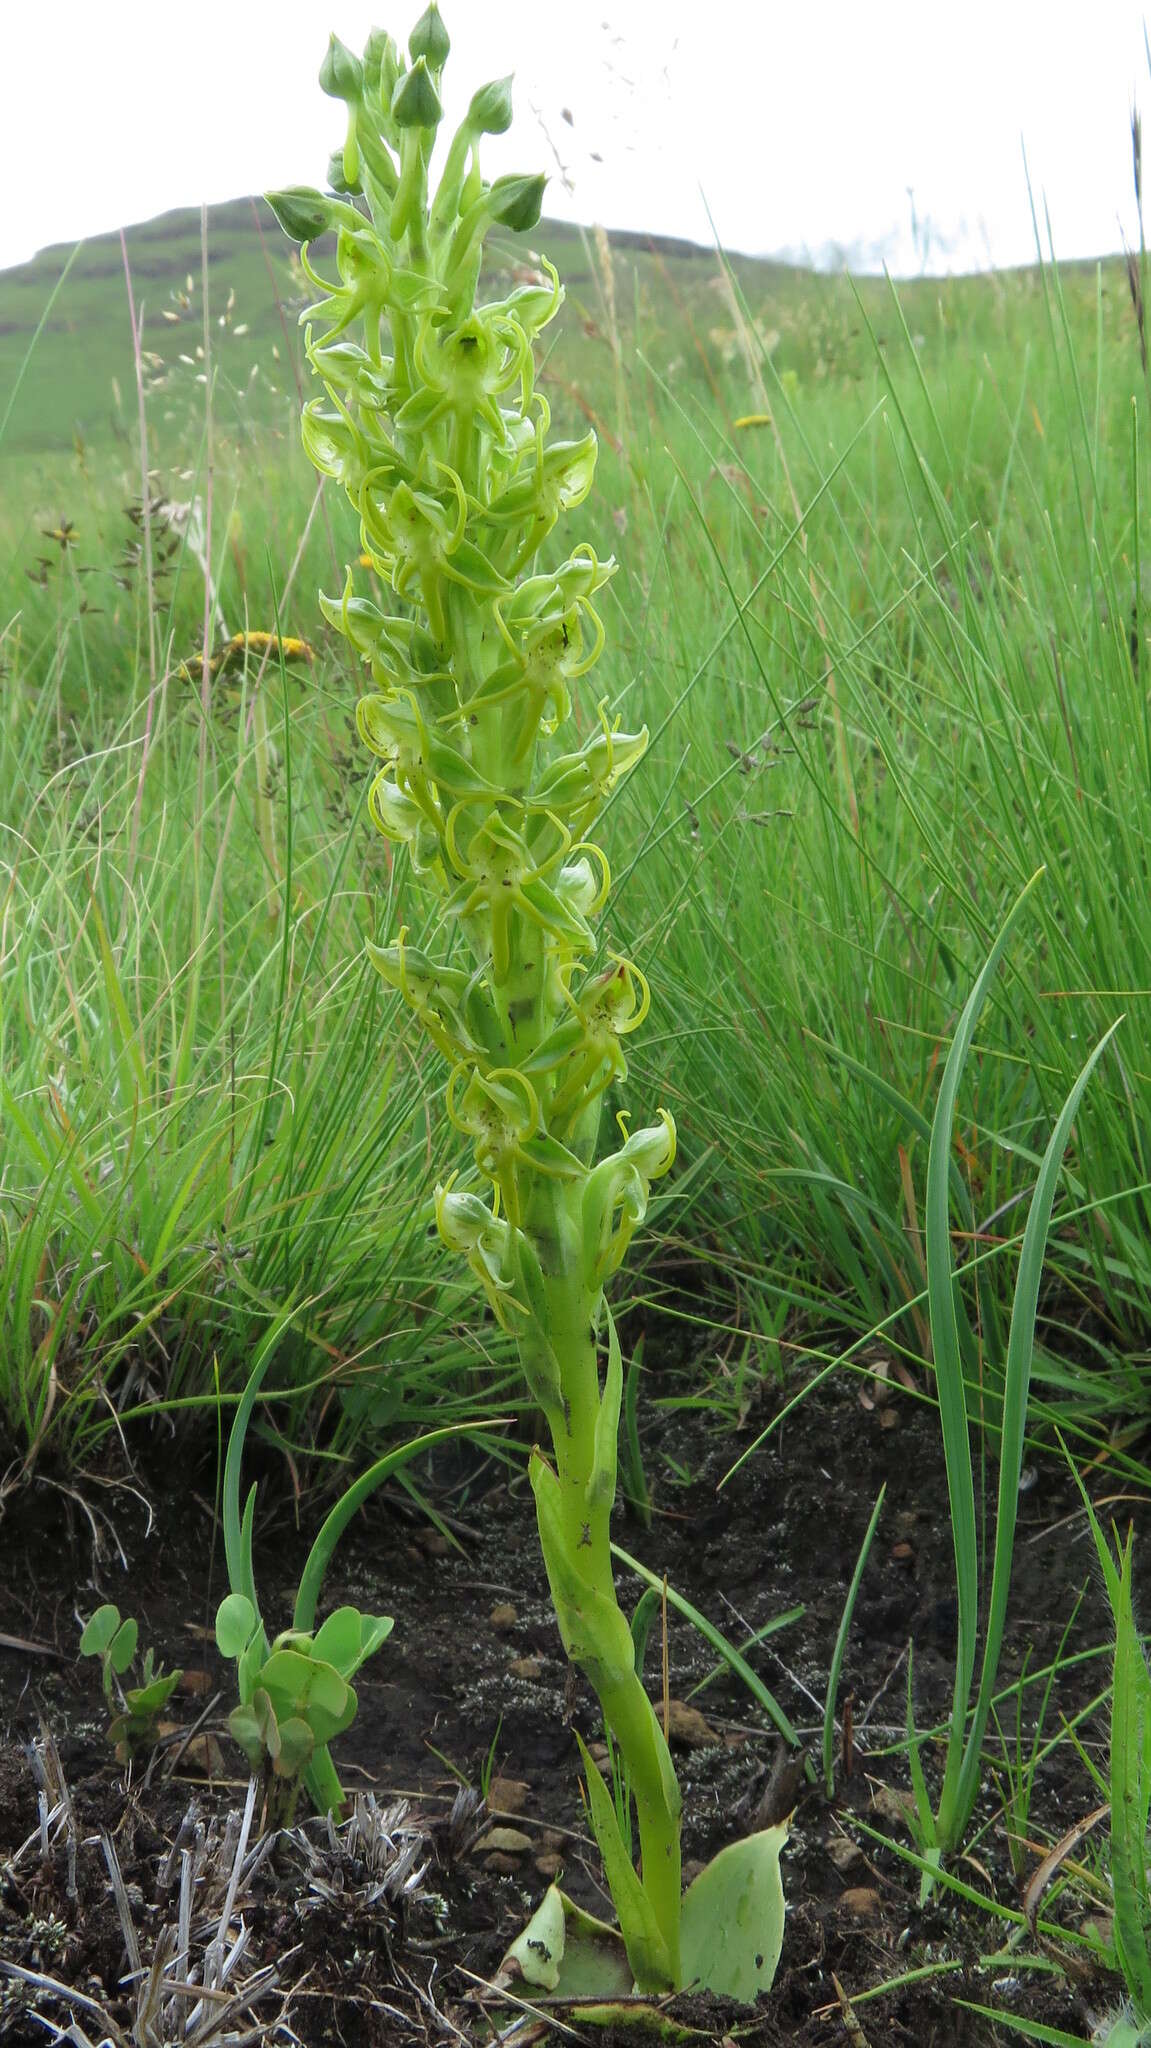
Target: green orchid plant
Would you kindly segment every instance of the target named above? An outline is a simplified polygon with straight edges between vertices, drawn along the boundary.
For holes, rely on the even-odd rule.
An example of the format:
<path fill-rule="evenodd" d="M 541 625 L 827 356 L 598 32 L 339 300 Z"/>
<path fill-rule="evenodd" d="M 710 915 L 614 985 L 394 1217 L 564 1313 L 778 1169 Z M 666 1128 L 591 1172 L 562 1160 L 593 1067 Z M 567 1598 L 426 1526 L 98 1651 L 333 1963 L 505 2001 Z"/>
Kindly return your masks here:
<path fill-rule="evenodd" d="M 680 1794 L 664 1734 L 637 1671 L 631 1630 L 615 1595 L 609 1541 L 623 1381 L 620 1348 L 604 1292 L 646 1213 L 651 1183 L 672 1168 L 677 1134 L 667 1111 L 599 1156 L 605 1094 L 628 1074 L 624 1044 L 648 1013 L 649 987 L 634 963 L 601 950 L 595 923 L 610 895 L 609 861 L 591 835 L 603 807 L 644 755 L 648 731 L 625 732 L 593 698 L 583 740 L 567 737 L 574 688 L 593 671 L 606 637 L 595 602 L 616 567 L 583 542 L 549 567 L 541 555 L 560 519 L 584 501 L 594 481 L 596 438 L 551 439 L 548 403 L 534 384 L 533 345 L 563 301 L 559 277 L 545 258 L 505 297 L 477 299 L 485 238 L 492 229 L 530 230 L 540 218 L 544 178 L 480 174 L 481 139 L 511 125 L 510 78 L 477 90 L 430 186 L 449 39 L 434 3 L 411 32 L 406 63 L 392 37 L 374 30 L 360 58 L 333 37 L 319 82 L 346 107 L 346 140 L 328 169 L 335 196 L 300 187 L 268 196 L 317 296 L 304 313 L 307 358 L 324 391 L 303 407 L 302 439 L 314 466 L 345 489 L 359 518 L 364 556 L 398 602 L 386 612 L 352 586 L 320 605 L 372 675 L 357 712 L 361 738 L 380 762 L 368 799 L 375 826 L 407 855 L 438 911 L 443 957 L 431 958 L 399 934 L 369 954 L 448 1063 L 447 1114 L 472 1144 L 481 1193 L 450 1178 L 435 1190 L 435 1216 L 444 1242 L 467 1259 L 500 1326 L 515 1339 L 528 1387 L 549 1428 L 552 1457 L 535 1450 L 530 1467 L 544 1558 L 565 1650 L 593 1687 L 635 1800 L 641 1865 L 633 1864 L 606 1781 L 581 1743 L 591 1816 L 619 1920 L 615 1983 L 659 1992 L 696 1982 L 749 2001 L 771 1982 L 782 1936 L 781 1828 L 731 1846 L 681 1895 Z M 612 1947 L 557 1891 L 514 1958 L 532 1982 L 563 1992 L 573 1949 Z M 309 245 L 335 235 L 326 266 Z"/>

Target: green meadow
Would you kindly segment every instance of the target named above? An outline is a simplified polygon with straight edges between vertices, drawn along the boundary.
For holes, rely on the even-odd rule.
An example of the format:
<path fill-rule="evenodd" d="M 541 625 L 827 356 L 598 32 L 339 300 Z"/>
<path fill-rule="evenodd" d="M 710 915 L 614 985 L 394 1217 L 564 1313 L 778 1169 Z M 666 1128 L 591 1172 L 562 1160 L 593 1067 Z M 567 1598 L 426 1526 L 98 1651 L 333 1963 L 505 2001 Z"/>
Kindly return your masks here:
<path fill-rule="evenodd" d="M 606 594 L 607 649 L 577 715 L 585 734 L 604 710 L 651 729 L 651 751 L 607 818 L 616 943 L 650 978 L 653 1008 L 618 1111 L 673 1110 L 681 1147 L 615 1305 L 648 1315 L 677 1377 L 662 1390 L 737 1415 L 765 1380 L 799 1388 L 832 1361 L 919 1371 L 930 1358 L 923 1223 L 928 1127 L 957 1018 L 1009 907 L 1043 867 L 982 1018 L 959 1098 L 956 1153 L 966 1226 L 955 1238 L 986 1375 L 998 1373 L 1027 1203 L 1052 1124 L 1092 1046 L 1124 1018 L 1074 1122 L 1041 1292 L 1032 1420 L 1096 1441 L 1142 1412 L 1151 1276 L 1146 1150 L 1151 1123 L 1148 634 L 1151 588 L 1144 550 L 1147 394 L 1128 276 L 1120 262 L 892 286 L 545 224 L 496 259 L 505 279 L 548 252 L 568 290 L 538 381 L 559 426 L 600 435 L 599 483 L 577 530 L 621 566 Z M 0 275 L 0 1463 L 12 1473 L 79 1465 L 158 1426 L 215 1431 L 218 1395 L 237 1395 L 261 1337 L 288 1312 L 276 1369 L 291 1443 L 340 1457 L 361 1439 L 521 1401 L 507 1345 L 430 1231 L 430 1183 L 462 1164 L 435 1058 L 365 961 L 364 939 L 422 932 L 426 900 L 368 821 L 348 650 L 323 622 L 316 591 L 374 590 L 347 505 L 317 485 L 298 443 L 303 275 L 266 207 L 248 201 L 154 223 Z"/>

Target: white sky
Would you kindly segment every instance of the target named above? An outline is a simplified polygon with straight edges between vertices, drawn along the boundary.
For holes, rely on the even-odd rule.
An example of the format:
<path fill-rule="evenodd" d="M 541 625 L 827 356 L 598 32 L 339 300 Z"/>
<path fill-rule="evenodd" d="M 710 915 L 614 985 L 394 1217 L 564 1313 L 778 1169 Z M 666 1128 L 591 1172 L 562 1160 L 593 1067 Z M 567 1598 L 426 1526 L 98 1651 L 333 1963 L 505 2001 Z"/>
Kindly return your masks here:
<path fill-rule="evenodd" d="M 726 246 L 752 252 L 820 255 L 838 244 L 856 267 L 924 268 L 942 271 L 1030 260 L 1035 252 L 1021 147 L 1025 145 L 1037 199 L 1046 198 L 1059 257 L 1100 254 L 1136 233 L 1128 120 L 1133 97 L 1147 109 L 1146 179 L 1151 192 L 1151 86 L 1139 0 L 750 0 L 441 0 L 453 47 L 445 82 L 449 117 L 484 80 L 515 70 L 517 119 L 510 136 L 487 145 L 486 171 L 552 169 L 548 213 L 711 240 L 704 197 Z M 375 19 L 405 36 L 423 0 L 392 17 L 387 0 L 186 0 L 0 0 L 0 70 L 6 102 L 0 128 L 0 268 L 24 260 L 38 248 L 144 219 L 174 206 L 230 199 L 282 183 L 322 183 L 328 153 L 342 140 L 341 111 L 315 84 L 330 27 L 358 51 Z"/>

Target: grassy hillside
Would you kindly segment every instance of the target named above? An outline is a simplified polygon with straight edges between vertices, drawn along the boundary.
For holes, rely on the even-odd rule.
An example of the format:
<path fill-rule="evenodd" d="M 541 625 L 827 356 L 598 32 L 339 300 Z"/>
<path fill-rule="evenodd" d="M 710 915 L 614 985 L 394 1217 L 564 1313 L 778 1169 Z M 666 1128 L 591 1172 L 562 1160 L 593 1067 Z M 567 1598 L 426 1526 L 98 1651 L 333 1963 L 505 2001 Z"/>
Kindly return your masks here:
<path fill-rule="evenodd" d="M 44 322 L 3 441 L 6 458 L 51 456 L 79 441 L 96 450 L 131 433 L 134 415 L 134 372 L 124 253 L 117 235 L 104 235 L 71 249 L 52 247 L 25 265 L 0 273 L 0 394 L 13 390 L 40 320 Z M 227 403 L 235 406 L 255 367 L 263 378 L 256 399 L 267 398 L 273 349 L 279 349 L 284 380 L 297 360 L 295 315 L 308 290 L 295 254 L 262 199 L 243 199 L 208 210 L 206 264 L 213 348 Z M 145 351 L 147 381 L 157 385 L 202 344 L 204 254 L 199 211 L 186 208 L 126 230 L 126 256 Z M 616 247 L 627 248 L 627 277 L 617 314 L 622 321 L 642 320 L 650 337 L 688 338 L 688 319 L 704 336 L 718 324 L 714 255 L 683 242 L 617 236 Z M 544 222 L 530 240 L 553 254 L 573 299 L 568 326 L 582 333 L 603 314 L 584 237 L 570 226 Z M 760 310 L 795 288 L 796 274 L 776 265 L 741 262 L 743 280 Z M 525 261 L 529 250 L 514 248 L 509 237 L 508 262 Z"/>
<path fill-rule="evenodd" d="M 202 370 L 205 271 L 216 390 L 225 423 L 279 418 L 273 399 L 290 386 L 300 360 L 296 316 L 310 294 L 296 255 L 262 199 L 248 198 L 209 208 L 204 246 L 199 211 L 185 208 L 125 230 L 124 249 L 117 234 L 47 249 L 27 264 L 0 273 L 0 418 L 16 393 L 0 448 L 0 459 L 28 466 L 80 447 L 98 452 L 130 439 L 135 430 L 135 382 L 127 274 L 140 324 L 146 386 L 168 396 L 161 417 L 176 425 L 187 371 Z M 743 356 L 727 285 L 715 251 L 670 238 L 618 233 L 606 238 L 545 219 L 529 238 L 507 237 L 496 255 L 509 269 L 528 260 L 534 246 L 548 253 L 563 275 L 568 301 L 552 351 L 559 388 L 602 396 L 617 341 L 632 359 L 636 347 L 661 375 L 670 369 L 715 398 L 728 368 Z M 753 340 L 767 349 L 777 373 L 824 384 L 870 376 L 874 366 L 864 318 L 877 324 L 881 349 L 893 339 L 893 309 L 885 284 L 872 278 L 850 288 L 844 280 L 761 259 L 735 257 L 730 266 L 751 322 Z M 1030 339 L 1038 291 L 1036 273 L 975 279 L 921 280 L 900 286 L 907 322 L 930 360 L 950 333 L 976 349 L 985 341 L 1007 348 Z M 1104 295 L 1117 295 L 1119 321 L 1126 319 L 1126 287 L 1118 261 L 1108 264 Z M 1079 266 L 1090 300 L 1095 266 Z M 609 243 L 614 257 L 609 274 L 601 258 Z"/>

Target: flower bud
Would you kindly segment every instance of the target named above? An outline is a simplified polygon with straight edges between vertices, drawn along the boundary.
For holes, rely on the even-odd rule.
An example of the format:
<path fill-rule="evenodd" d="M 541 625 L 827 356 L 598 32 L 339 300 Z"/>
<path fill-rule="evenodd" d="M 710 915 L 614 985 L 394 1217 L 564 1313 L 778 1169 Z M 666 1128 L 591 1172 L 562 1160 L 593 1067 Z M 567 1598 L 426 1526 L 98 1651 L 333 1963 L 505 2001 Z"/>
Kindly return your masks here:
<path fill-rule="evenodd" d="M 450 41 L 435 0 L 430 0 L 430 4 L 413 29 L 409 39 L 409 51 L 413 64 L 422 56 L 430 70 L 437 73 L 442 70 L 450 51 Z"/>
<path fill-rule="evenodd" d="M 546 174 L 531 176 L 507 176 L 497 179 L 489 190 L 487 201 L 492 221 L 516 232 L 528 231 L 537 224 L 541 216 L 543 197 L 547 182 Z"/>
<path fill-rule="evenodd" d="M 351 103 L 359 103 L 363 97 L 364 81 L 362 61 L 333 33 L 319 75 L 320 88 L 329 96 Z"/>
<path fill-rule="evenodd" d="M 375 98 L 385 112 L 389 108 L 396 81 L 400 72 L 399 52 L 393 38 L 383 30 L 373 29 L 365 46 L 363 64 L 365 93 Z"/>
<path fill-rule="evenodd" d="M 500 134 L 506 132 L 511 124 L 513 115 L 512 100 L 512 74 L 504 78 L 490 83 L 478 89 L 470 102 L 466 118 L 467 126 L 475 133 Z"/>
<path fill-rule="evenodd" d="M 425 59 L 420 57 L 398 82 L 391 102 L 391 116 L 398 129 L 412 128 L 435 129 L 442 117 L 442 104 Z"/>
<path fill-rule="evenodd" d="M 349 206 L 308 187 L 293 187 L 266 194 L 266 199 L 282 229 L 290 239 L 301 243 L 310 241 L 353 220 L 358 227 L 363 224 L 362 218 Z"/>
<path fill-rule="evenodd" d="M 333 153 L 329 159 L 327 174 L 327 182 L 334 192 L 341 195 L 358 194 L 363 190 L 358 180 L 354 183 L 349 183 L 345 169 L 345 149 Z"/>

